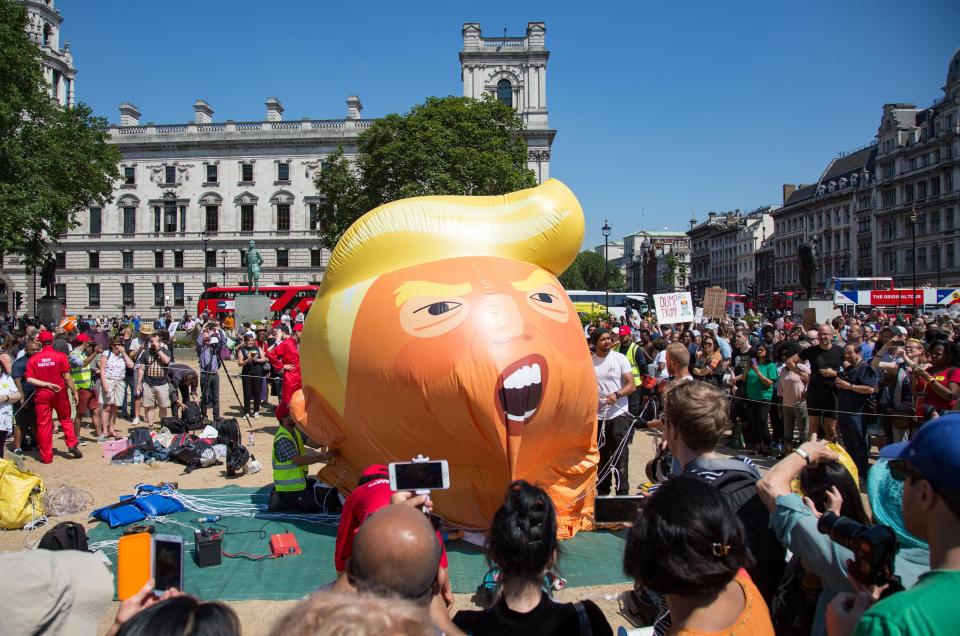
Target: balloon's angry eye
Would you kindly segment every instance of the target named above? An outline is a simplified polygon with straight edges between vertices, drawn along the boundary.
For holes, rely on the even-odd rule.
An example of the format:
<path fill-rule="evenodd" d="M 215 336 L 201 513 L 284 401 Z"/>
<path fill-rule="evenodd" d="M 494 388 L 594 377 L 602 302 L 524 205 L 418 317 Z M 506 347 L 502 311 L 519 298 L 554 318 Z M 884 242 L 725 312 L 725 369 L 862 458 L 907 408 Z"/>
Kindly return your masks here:
<path fill-rule="evenodd" d="M 551 304 L 559 300 L 555 295 L 544 292 L 538 292 L 531 295 L 530 298 L 539 302 Z"/>
<path fill-rule="evenodd" d="M 462 303 L 456 302 L 435 302 L 428 305 L 426 305 L 414 311 L 416 313 L 425 310 L 431 315 L 438 316 L 454 310 L 462 305 Z"/>

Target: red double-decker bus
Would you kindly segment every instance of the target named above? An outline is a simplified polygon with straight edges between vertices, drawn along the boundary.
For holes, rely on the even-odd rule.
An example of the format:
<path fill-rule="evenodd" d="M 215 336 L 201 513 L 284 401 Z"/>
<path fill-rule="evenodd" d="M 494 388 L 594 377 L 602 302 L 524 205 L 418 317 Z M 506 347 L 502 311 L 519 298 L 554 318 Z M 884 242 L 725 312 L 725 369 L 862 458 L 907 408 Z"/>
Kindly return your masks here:
<path fill-rule="evenodd" d="M 288 286 L 263 286 L 259 287 L 259 293 L 268 297 L 272 300 L 271 309 L 275 321 L 280 319 L 281 313 L 288 312 L 292 309 L 301 311 L 306 314 L 316 297 L 318 288 L 314 285 L 290 285 Z M 249 293 L 249 289 L 245 286 L 239 286 L 233 287 L 210 287 L 201 294 L 198 302 L 197 311 L 198 316 L 207 311 L 219 320 L 234 312 L 235 306 L 235 300 L 237 296 Z"/>

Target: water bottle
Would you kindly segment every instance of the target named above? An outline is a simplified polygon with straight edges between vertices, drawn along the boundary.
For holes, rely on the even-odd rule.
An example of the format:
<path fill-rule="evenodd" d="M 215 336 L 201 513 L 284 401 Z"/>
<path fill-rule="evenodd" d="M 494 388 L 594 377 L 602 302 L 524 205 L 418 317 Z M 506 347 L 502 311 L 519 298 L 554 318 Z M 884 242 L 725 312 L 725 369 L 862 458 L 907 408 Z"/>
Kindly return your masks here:
<path fill-rule="evenodd" d="M 262 467 L 258 460 L 252 455 L 246 467 L 248 474 L 254 474 L 260 471 Z"/>
<path fill-rule="evenodd" d="M 139 464 L 143 462 L 143 457 L 142 453 L 138 450 L 135 450 L 135 451 L 133 455 L 133 464 Z"/>
<path fill-rule="evenodd" d="M 255 438 L 254 434 L 251 430 L 248 434 L 248 447 L 251 447 L 255 445 Z"/>
<path fill-rule="evenodd" d="M 209 515 L 207 516 L 201 517 L 195 520 L 196 523 L 215 523 L 221 519 L 221 515 Z"/>

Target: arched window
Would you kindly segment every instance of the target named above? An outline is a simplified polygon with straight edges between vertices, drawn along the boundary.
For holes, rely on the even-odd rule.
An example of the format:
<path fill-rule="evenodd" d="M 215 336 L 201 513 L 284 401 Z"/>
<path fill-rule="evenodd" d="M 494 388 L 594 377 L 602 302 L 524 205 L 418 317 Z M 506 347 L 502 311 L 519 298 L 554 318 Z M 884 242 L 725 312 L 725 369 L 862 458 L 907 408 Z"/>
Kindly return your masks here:
<path fill-rule="evenodd" d="M 501 79 L 497 84 L 497 99 L 502 103 L 508 106 L 512 107 L 513 92 L 511 82 L 506 79 Z"/>

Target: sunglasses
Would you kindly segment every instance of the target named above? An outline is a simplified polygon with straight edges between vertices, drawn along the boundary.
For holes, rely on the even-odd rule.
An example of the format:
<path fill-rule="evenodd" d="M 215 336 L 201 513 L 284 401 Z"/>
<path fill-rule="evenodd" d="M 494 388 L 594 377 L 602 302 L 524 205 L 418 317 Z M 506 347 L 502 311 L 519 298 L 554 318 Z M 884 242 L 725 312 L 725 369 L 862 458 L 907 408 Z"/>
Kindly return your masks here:
<path fill-rule="evenodd" d="M 927 479 L 905 459 L 895 459 L 888 462 L 888 467 L 892 478 L 901 482 L 908 478 L 914 480 Z"/>

